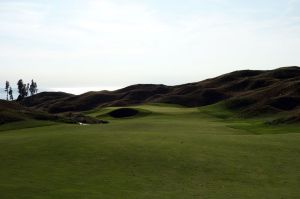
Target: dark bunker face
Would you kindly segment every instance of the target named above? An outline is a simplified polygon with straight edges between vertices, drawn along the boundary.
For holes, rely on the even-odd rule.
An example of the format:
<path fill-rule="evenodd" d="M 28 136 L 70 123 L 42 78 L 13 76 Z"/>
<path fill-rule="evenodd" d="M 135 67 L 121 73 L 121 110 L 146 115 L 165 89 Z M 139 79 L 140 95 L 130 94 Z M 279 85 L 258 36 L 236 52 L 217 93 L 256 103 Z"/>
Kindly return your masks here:
<path fill-rule="evenodd" d="M 115 110 L 109 113 L 110 116 L 116 118 L 122 118 L 134 116 L 138 114 L 139 113 L 138 110 L 133 109 L 129 108 L 122 108 Z"/>

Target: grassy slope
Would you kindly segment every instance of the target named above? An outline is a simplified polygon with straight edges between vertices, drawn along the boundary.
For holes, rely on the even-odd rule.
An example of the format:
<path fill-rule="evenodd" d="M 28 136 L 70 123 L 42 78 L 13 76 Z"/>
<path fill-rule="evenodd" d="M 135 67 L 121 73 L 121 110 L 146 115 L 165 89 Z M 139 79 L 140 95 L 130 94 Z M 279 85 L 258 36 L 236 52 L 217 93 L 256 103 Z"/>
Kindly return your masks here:
<path fill-rule="evenodd" d="M 283 198 L 296 199 L 300 198 L 300 141 L 299 126 L 265 126 L 258 120 L 242 120 L 230 117 L 233 114 L 217 106 L 204 107 L 204 109 L 146 105 L 138 108 L 153 112 L 144 116 L 131 119 L 110 119 L 111 123 L 107 125 L 100 125 L 82 126 L 62 124 L 49 126 L 0 132 L 0 193 L 2 199 L 25 198 L 73 198 L 133 199 L 156 198 L 160 199 L 225 198 L 241 198 L 245 199 L 262 198 L 279 199 Z M 102 115 L 111 109 L 107 109 L 88 113 L 94 116 Z"/>

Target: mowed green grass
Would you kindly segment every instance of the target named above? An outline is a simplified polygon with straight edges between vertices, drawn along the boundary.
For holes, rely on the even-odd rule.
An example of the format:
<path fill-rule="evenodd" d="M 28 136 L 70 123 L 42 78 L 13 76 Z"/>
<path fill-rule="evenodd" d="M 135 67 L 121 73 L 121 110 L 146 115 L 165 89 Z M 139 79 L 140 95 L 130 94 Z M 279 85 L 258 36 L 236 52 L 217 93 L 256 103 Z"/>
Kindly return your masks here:
<path fill-rule="evenodd" d="M 232 117 L 232 113 L 217 106 L 212 106 L 200 108 L 188 108 L 159 105 L 146 105 L 136 107 L 145 114 L 126 119 L 115 119 L 105 116 L 112 108 L 88 112 L 95 117 L 99 116 L 111 121 L 109 124 L 84 126 L 64 124 L 42 126 L 34 124 L 34 128 L 14 129 L 9 130 L 7 126 L 0 131 L 0 199 L 44 198 L 99 199 L 232 199 L 300 199 L 300 125 L 267 126 L 259 120 L 243 120 Z"/>

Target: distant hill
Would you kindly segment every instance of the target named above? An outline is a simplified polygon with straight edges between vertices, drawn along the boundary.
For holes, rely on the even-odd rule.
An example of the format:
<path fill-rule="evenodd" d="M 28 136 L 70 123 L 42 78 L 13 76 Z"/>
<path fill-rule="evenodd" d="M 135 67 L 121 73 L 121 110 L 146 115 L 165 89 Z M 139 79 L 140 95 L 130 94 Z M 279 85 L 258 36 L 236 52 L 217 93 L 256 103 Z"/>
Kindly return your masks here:
<path fill-rule="evenodd" d="M 33 120 L 41 120 L 54 121 L 58 121 L 62 118 L 61 117 L 47 113 L 41 111 L 35 110 L 32 108 L 25 107 L 16 102 L 7 101 L 3 100 L 0 100 L 0 124 L 1 124 L 20 121 L 32 119 Z"/>
<path fill-rule="evenodd" d="M 14 122 L 29 120 L 34 120 L 51 121 L 55 122 L 74 123 L 88 123 L 92 124 L 97 123 L 101 123 L 106 122 L 101 120 L 100 120 L 80 114 L 69 113 L 59 114 L 54 114 L 48 113 L 40 109 L 35 108 L 31 107 L 26 107 L 14 101 L 12 101 L 0 100 L 0 125 L 3 124 Z M 66 96 L 69 94 L 56 93 L 52 93 L 52 97 L 41 97 L 45 94 L 42 94 L 38 97 L 37 101 L 32 101 L 31 103 L 35 106 L 37 102 L 41 102 L 38 100 L 43 99 L 50 102 L 51 101 L 53 96 L 59 97 Z"/>
<path fill-rule="evenodd" d="M 90 92 L 80 95 L 73 95 L 64 93 L 44 92 L 25 99 L 21 103 L 28 107 L 32 107 L 52 113 L 86 111 L 97 107 L 118 106 L 126 106 L 147 103 L 166 103 L 177 104 L 189 107 L 203 106 L 212 104 L 223 101 L 228 108 L 240 111 L 242 115 L 247 116 L 258 115 L 264 113 L 271 113 L 284 112 L 298 114 L 300 103 L 300 67 L 285 67 L 274 70 L 247 70 L 237 71 L 222 75 L 218 77 L 198 82 L 175 86 L 171 86 L 150 84 L 142 84 L 134 85 L 115 91 L 108 91 Z"/>

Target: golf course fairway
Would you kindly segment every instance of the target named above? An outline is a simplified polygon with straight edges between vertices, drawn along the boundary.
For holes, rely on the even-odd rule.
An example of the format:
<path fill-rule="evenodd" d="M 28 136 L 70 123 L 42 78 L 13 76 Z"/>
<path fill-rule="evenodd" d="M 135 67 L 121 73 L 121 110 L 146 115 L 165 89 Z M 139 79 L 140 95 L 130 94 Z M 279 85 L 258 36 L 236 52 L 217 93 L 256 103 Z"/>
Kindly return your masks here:
<path fill-rule="evenodd" d="M 239 119 L 232 113 L 217 105 L 198 108 L 188 108 L 176 106 L 157 104 L 131 107 L 140 111 L 137 115 L 126 118 L 111 118 L 108 113 L 115 108 L 98 109 L 85 113 L 91 116 L 107 120 L 109 124 L 102 124 L 82 126 L 73 124 L 28 121 L 20 123 L 13 123 L 0 126 L 0 199 L 7 199 L 59 199 L 203 199 L 300 199 L 300 125 L 268 125 L 259 119 Z"/>

